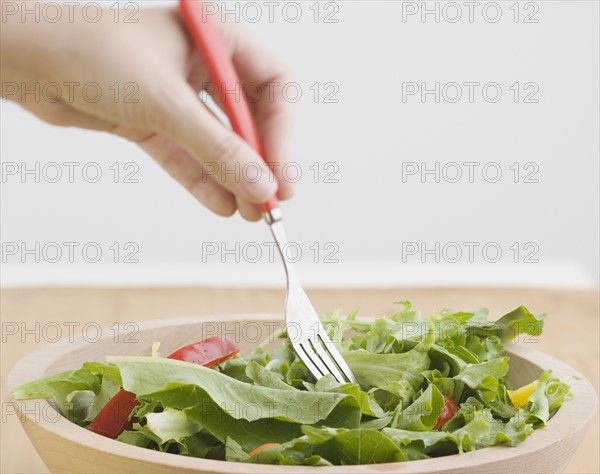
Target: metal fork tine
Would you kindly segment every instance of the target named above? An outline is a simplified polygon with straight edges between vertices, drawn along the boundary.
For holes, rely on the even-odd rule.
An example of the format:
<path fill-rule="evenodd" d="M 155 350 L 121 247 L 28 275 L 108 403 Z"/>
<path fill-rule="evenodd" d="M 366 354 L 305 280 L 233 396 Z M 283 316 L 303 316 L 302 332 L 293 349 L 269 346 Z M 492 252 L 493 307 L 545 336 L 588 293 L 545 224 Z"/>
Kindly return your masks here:
<path fill-rule="evenodd" d="M 331 358 L 328 351 L 323 347 L 322 339 L 318 337 L 316 341 L 309 340 L 312 347 L 320 358 L 327 368 L 329 373 L 331 373 L 334 377 L 339 383 L 345 383 L 347 382 L 344 376 L 340 372 L 338 368 L 334 362 Z"/>
<path fill-rule="evenodd" d="M 319 379 L 318 373 L 321 377 L 328 374 L 329 370 L 310 346 L 305 344 L 298 343 L 297 346 L 301 350 L 295 350 L 302 361 L 316 378 Z"/>
<path fill-rule="evenodd" d="M 320 333 L 318 336 L 321 340 L 326 351 L 336 365 L 338 369 L 342 372 L 347 382 L 354 383 L 358 383 L 353 373 L 343 358 L 343 357 L 331 341 L 327 342 L 323 340 L 323 339 Z"/>

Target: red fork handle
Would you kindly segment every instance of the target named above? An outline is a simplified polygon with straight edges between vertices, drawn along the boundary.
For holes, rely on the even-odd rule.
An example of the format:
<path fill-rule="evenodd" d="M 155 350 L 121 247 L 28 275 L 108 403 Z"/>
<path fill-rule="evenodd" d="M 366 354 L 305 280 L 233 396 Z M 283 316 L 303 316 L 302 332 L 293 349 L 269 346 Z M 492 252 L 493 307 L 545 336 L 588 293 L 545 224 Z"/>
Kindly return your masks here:
<path fill-rule="evenodd" d="M 224 41 L 217 28 L 211 20 L 203 2 L 196 0 L 180 0 L 180 10 L 183 21 L 189 33 L 193 39 L 205 62 L 210 76 L 215 86 L 234 131 L 255 149 L 260 156 L 264 158 L 262 147 L 249 107 L 243 95 L 239 101 L 224 92 L 235 89 L 240 83 L 237 73 L 228 52 Z M 278 199 L 275 196 L 259 207 L 262 212 L 269 212 L 279 207 Z"/>

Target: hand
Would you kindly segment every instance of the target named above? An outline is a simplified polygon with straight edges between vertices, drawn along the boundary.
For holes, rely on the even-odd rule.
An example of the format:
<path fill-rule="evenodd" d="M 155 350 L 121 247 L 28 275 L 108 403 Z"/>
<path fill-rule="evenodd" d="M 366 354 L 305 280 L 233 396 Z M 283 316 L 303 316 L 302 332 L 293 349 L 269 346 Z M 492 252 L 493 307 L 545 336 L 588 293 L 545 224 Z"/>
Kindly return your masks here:
<path fill-rule="evenodd" d="M 188 37 L 176 9 L 140 9 L 135 16 L 137 23 L 115 22 L 114 11 L 104 9 L 100 21 L 93 23 L 76 11 L 71 22 L 66 9 L 60 21 L 36 23 L 30 14 L 22 24 L 20 14 L 9 16 L 2 29 L 2 96 L 19 103 L 40 118 L 52 124 L 106 131 L 126 138 L 136 143 L 156 160 L 165 170 L 206 207 L 221 216 L 230 216 L 238 210 L 245 219 L 258 220 L 261 216 L 256 206 L 276 194 L 281 199 L 290 198 L 293 191 L 291 183 L 283 179 L 282 168 L 290 159 L 288 142 L 291 131 L 291 112 L 280 94 L 262 93 L 259 100 L 252 100 L 250 104 L 267 160 L 276 164 L 272 173 L 257 153 L 239 137 L 222 125 L 198 97 L 199 90 L 213 91 L 205 65 Z M 284 83 L 288 80 L 286 70 L 267 50 L 238 26 L 219 23 L 242 84 L 255 84 Z"/>

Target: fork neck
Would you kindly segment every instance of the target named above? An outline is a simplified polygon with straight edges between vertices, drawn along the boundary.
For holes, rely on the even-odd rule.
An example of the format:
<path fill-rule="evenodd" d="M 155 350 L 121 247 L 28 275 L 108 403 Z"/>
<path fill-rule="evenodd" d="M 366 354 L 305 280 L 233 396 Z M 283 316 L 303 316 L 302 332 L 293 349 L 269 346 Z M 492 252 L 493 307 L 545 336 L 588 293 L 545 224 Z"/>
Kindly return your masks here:
<path fill-rule="evenodd" d="M 284 227 L 282 221 L 283 216 L 280 207 L 264 212 L 263 215 L 264 219 L 269 226 L 274 239 L 276 243 L 285 270 L 288 287 L 297 281 L 294 266 L 291 262 L 287 261 L 285 254 L 285 248 L 288 243 Z"/>
<path fill-rule="evenodd" d="M 283 217 L 283 215 L 280 207 L 276 207 L 276 208 L 263 212 L 263 217 L 267 224 L 272 225 L 273 223 L 281 221 Z"/>

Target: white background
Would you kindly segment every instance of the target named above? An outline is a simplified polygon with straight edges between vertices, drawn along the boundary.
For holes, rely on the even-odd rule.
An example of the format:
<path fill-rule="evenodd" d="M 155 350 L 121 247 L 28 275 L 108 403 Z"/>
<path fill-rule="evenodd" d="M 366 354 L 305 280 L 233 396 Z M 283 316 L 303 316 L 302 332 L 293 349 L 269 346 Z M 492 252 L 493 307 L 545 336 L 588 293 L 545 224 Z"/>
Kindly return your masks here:
<path fill-rule="evenodd" d="M 431 14 L 423 22 L 419 14 L 403 18 L 408 2 L 352 2 L 319 5 L 320 19 L 315 23 L 313 2 L 301 2 L 302 19 L 295 23 L 286 20 L 278 7 L 271 23 L 263 6 L 263 20 L 251 25 L 241 9 L 237 18 L 280 55 L 292 69 L 303 95 L 295 105 L 294 155 L 303 172 L 295 198 L 283 205 L 288 236 L 302 248 L 300 275 L 305 285 L 476 285 L 588 287 L 598 285 L 598 84 L 598 2 L 586 1 L 520 2 L 520 20 L 515 23 L 513 2 L 499 2 L 502 18 L 493 24 L 481 13 L 488 2 L 480 2 L 470 23 L 467 6 L 457 1 L 463 16 L 457 23 L 448 22 L 456 13 L 441 3 L 439 24 Z M 268 262 L 270 235 L 264 223 L 247 223 L 238 216 L 226 220 L 210 214 L 133 144 L 107 134 L 49 126 L 11 103 L 1 103 L 1 160 L 29 166 L 57 162 L 99 163 L 104 175 L 98 183 L 88 183 L 76 172 L 76 182 L 36 183 L 31 175 L 25 184 L 19 175 L 2 175 L 1 241 L 31 247 L 38 243 L 80 242 L 73 264 L 65 256 L 57 263 L 20 261 L 22 256 L 3 253 L 2 285 L 188 284 L 255 285 L 284 284 L 279 261 Z M 428 95 L 424 104 L 418 95 L 403 98 L 403 82 L 435 84 L 474 82 L 499 84 L 503 95 L 496 104 L 485 101 L 479 86 L 471 104 L 464 86 L 462 99 L 454 103 Z M 458 183 L 435 182 L 435 176 L 402 176 L 408 162 L 421 164 L 478 162 L 473 183 L 468 183 L 467 167 Z M 453 250 L 435 264 L 433 255 L 403 255 L 403 242 L 425 243 L 428 248 L 456 241 L 464 252 L 458 263 L 447 262 L 456 256 Z M 234 255 L 207 255 L 207 244 L 252 250 L 247 244 L 255 242 L 265 253 L 259 263 L 235 262 Z M 137 183 L 114 183 L 110 166 L 114 163 L 138 163 Z M 113 262 L 112 243 L 136 243 L 138 263 Z M 537 183 L 515 183 L 511 164 L 535 163 Z M 336 83 L 338 103 L 315 102 L 312 84 Z M 87 263 L 79 250 L 87 242 L 97 242 L 105 255 L 97 264 Z M 496 162 L 504 173 L 497 183 L 488 182 L 480 171 L 487 162 Z M 504 252 L 498 263 L 489 263 L 480 249 L 491 241 Z M 536 103 L 524 103 L 524 83 L 537 84 Z M 336 183 L 323 183 L 326 162 L 337 165 Z M 324 15 L 337 6 L 336 23 L 324 23 Z M 471 264 L 465 242 L 478 242 Z M 324 256 L 337 247 L 336 263 L 324 263 Z M 510 87 L 517 81 L 522 89 L 518 104 Z M 525 257 L 537 247 L 536 263 L 524 263 Z M 321 172 L 317 183 L 310 166 L 317 162 Z M 538 23 L 524 23 L 524 15 L 536 11 L 531 18 Z M 315 242 L 321 251 L 315 264 L 313 246 Z M 514 242 L 522 248 L 515 264 Z"/>

